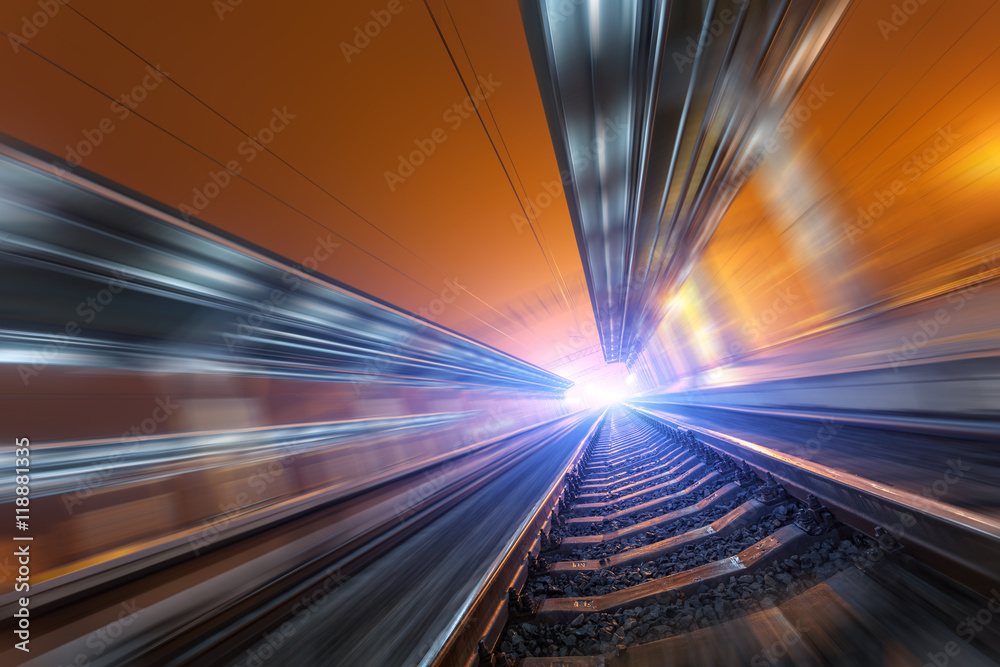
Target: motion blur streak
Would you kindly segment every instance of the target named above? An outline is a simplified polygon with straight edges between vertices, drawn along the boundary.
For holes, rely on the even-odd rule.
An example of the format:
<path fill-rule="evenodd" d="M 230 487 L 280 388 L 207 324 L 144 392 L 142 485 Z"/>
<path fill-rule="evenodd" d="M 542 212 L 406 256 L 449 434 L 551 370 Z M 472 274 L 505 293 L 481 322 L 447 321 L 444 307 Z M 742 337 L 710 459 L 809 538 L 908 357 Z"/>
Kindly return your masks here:
<path fill-rule="evenodd" d="M 13 638 L 20 597 L 30 597 L 30 652 L 0 644 L 5 664 L 233 664 L 470 665 L 494 649 L 521 587 L 595 441 L 616 452 L 607 424 L 637 442 L 657 419 L 747 460 L 761 473 L 819 471 L 890 499 L 897 514 L 917 505 L 942 523 L 975 531 L 978 540 L 1000 541 L 1000 234 L 1000 4 L 991 0 L 523 0 L 383 0 L 285 5 L 231 0 L 118 4 L 89 0 L 7 0 L 0 9 L 0 424 L 0 534 L 11 544 L 21 489 L 14 439 L 30 439 L 30 561 L 30 589 L 14 588 L 20 568 L 12 548 L 0 550 L 0 635 Z M 900 537 L 900 543 L 982 597 L 995 582 L 982 546 L 921 528 Z M 885 522 L 852 507 L 853 527 L 871 534 Z"/>

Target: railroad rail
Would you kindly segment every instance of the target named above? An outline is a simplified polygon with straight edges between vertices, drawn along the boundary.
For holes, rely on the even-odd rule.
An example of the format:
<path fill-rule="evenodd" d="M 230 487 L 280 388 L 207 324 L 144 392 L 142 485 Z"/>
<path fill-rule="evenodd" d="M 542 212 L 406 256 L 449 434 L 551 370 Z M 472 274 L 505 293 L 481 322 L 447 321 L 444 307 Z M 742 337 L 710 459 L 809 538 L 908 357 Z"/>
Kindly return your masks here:
<path fill-rule="evenodd" d="M 918 664 L 996 665 L 1000 660 L 1000 585 L 989 556 L 997 535 L 988 518 L 938 501 L 910 500 L 902 493 L 646 409 L 617 407 L 578 413 L 461 449 L 435 466 L 302 513 L 280 525 L 221 541 L 197 558 L 159 560 L 141 571 L 111 571 L 42 592 L 34 625 L 44 651 L 38 664 L 123 664 L 182 665 L 376 664 L 439 667 L 631 667 L 639 665 Z M 118 622 L 125 603 L 135 608 L 127 633 L 95 655 L 87 647 Z M 419 486 L 437 470 L 442 481 L 415 497 L 407 491 Z M 944 526 L 946 544 L 933 544 L 934 526 Z M 415 502 L 401 514 L 396 509 L 401 493 Z M 882 517 L 912 517 L 897 527 Z"/>
<path fill-rule="evenodd" d="M 564 490 L 540 535 L 526 535 L 518 554 L 526 554 L 497 615 L 507 618 L 502 634 L 484 633 L 475 655 L 438 657 L 434 665 L 549 667 L 606 667 L 643 665 L 908 664 L 996 665 L 1000 659 L 1000 631 L 989 622 L 1000 613 L 1000 558 L 996 557 L 1000 534 L 990 518 L 888 488 L 714 432 L 691 428 L 655 411 L 622 407 L 610 411 L 578 465 L 568 472 Z"/>
<path fill-rule="evenodd" d="M 189 547 L 178 554 L 170 541 L 145 557 L 118 567 L 80 571 L 85 576 L 42 589 L 32 612 L 33 655 L 42 664 L 130 664 L 163 665 L 200 664 L 248 664 L 247 651 L 282 627 L 293 628 L 299 641 L 306 633 L 308 625 L 336 606 L 332 601 L 348 581 L 393 550 L 406 550 L 415 536 L 487 490 L 499 498 L 504 489 L 504 478 L 551 458 L 556 448 L 567 461 L 583 449 L 600 420 L 600 414 L 576 414 L 479 442 L 398 476 L 378 481 L 361 490 L 332 499 L 316 499 L 313 506 L 270 518 L 272 523 L 222 537 L 196 555 Z M 22 656 L 5 647 L 0 656 L 4 664 L 17 664 Z M 125 635 L 119 615 L 123 608 L 133 609 Z M 563 482 L 563 469 L 544 474 L 559 486 Z M 287 664 L 287 657 L 275 655 L 261 664 Z M 394 656 L 387 661 L 403 665 L 405 657 Z M 110 627 L 116 641 L 104 642 Z M 499 551 L 503 545 L 487 544 L 486 549 Z"/>

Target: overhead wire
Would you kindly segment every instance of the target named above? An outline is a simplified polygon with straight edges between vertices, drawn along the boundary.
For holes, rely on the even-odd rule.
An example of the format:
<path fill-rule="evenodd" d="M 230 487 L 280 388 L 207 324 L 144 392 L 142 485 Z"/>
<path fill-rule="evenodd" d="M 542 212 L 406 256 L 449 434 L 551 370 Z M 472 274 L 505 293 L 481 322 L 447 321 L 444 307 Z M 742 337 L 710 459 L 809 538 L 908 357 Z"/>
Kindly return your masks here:
<path fill-rule="evenodd" d="M 225 164 L 136 110 L 130 108 L 130 114 L 134 114 L 168 136 L 184 145 L 259 191 L 344 241 L 361 252 L 432 294 L 436 295 L 438 291 L 382 259 L 274 193 L 245 176 L 229 171 Z M 236 124 L 177 81 L 165 73 L 72 6 L 65 4 L 82 18 L 128 51 L 148 66 L 153 68 L 178 88 L 243 135 L 251 136 Z M 267 147 L 259 144 L 263 150 L 315 186 L 361 220 L 381 233 L 416 258 L 435 270 L 441 275 L 445 274 L 404 246 L 345 203 Z M 113 102 L 115 98 L 68 69 L 18 39 L 16 35 L 0 31 L 0 33 L 42 60 Z M 497 333 L 523 346 L 523 342 L 456 304 L 459 309 Z M 505 319 L 512 322 L 507 316 L 465 288 L 466 292 Z"/>
<path fill-rule="evenodd" d="M 483 94 L 483 103 L 495 127 L 502 146 L 527 203 L 527 207 L 531 212 L 535 222 L 538 226 L 536 230 L 531 218 L 526 217 L 544 257 L 547 253 L 543 246 L 549 246 L 533 203 L 521 178 L 515 162 L 508 147 L 499 123 L 495 118 L 487 96 Z M 549 252 L 552 257 L 552 265 L 558 276 L 557 283 L 564 298 L 567 298 L 578 328 L 580 325 L 576 303 L 565 277 L 559 267 L 555 254 L 550 247 Z M 463 52 L 476 81 L 480 80 L 474 64 L 469 54 L 447 0 L 442 1 Z"/>
<path fill-rule="evenodd" d="M 534 227 L 530 222 L 532 218 L 526 209 L 512 177 L 489 130 L 466 80 L 445 37 L 442 29 L 427 0 L 423 0 L 424 5 L 460 81 L 469 99 L 473 101 L 473 107 L 511 188 L 525 219 L 529 220 L 529 226 L 552 276 L 559 287 L 562 296 L 570 312 L 574 314 L 574 319 L 579 321 L 576 315 L 575 305 L 567 295 L 563 287 L 564 281 L 561 276 L 553 267 Z M 489 109 L 489 105 L 484 96 L 484 105 Z M 491 116 L 496 124 L 495 118 L 490 110 Z M 512 162 L 512 169 L 516 171 L 516 167 Z M 496 131 L 500 134 L 499 124 Z M 517 176 L 519 182 L 521 177 Z"/>
<path fill-rule="evenodd" d="M 336 202 L 353 215 L 406 252 L 445 278 L 447 274 L 420 256 L 320 184 L 269 148 L 262 145 L 262 149 Z M 159 71 L 157 67 L 144 57 L 76 8 L 60 0 L 67 7 L 141 61 Z M 242 134 L 249 136 L 244 130 L 189 89 L 171 77 L 165 78 L 212 113 Z M 465 287 L 464 291 L 498 315 L 510 321 L 503 313 Z M 472 314 L 458 306 L 464 312 L 503 335 L 508 335 Z"/>

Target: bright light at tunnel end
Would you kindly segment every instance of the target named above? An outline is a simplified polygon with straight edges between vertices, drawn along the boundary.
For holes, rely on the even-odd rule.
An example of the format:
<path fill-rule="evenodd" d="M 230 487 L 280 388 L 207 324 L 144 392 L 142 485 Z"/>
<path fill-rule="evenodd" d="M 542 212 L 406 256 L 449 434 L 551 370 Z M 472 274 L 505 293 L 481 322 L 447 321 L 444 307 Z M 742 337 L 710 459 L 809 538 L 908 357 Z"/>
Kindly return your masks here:
<path fill-rule="evenodd" d="M 624 401 L 633 394 L 633 390 L 616 379 L 604 378 L 576 384 L 565 392 L 564 397 L 567 404 L 575 409 L 595 408 L 603 407 Z"/>

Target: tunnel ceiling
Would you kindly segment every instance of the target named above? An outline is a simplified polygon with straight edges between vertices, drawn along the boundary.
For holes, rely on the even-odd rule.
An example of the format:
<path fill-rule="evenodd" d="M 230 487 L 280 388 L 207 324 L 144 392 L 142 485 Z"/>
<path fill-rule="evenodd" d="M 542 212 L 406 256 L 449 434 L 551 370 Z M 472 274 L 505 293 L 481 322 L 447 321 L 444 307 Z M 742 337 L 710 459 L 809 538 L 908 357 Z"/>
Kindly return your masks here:
<path fill-rule="evenodd" d="M 994 240 L 992 176 L 968 165 L 995 165 L 995 41 L 988 40 L 1000 17 L 994 3 L 977 0 L 956 13 L 933 1 L 913 20 L 892 19 L 893 2 L 779 1 L 485 3 L 401 0 L 285 6 L 227 0 L 111 5 L 90 0 L 52 4 L 15 0 L 0 6 L 0 26 L 10 48 L 0 49 L 5 96 L 0 123 L 14 139 L 39 147 L 81 174 L 97 173 L 385 301 L 569 378 L 600 377 L 606 361 L 633 360 L 654 329 L 681 367 L 708 367 L 761 343 L 737 335 L 788 285 L 806 295 L 795 319 L 806 330 L 836 313 L 858 309 L 869 290 L 882 299 L 899 298 L 906 276 L 939 271 L 961 259 L 957 241 L 942 238 L 945 228 L 971 244 Z M 962 152 L 950 149 L 910 188 L 929 233 L 905 236 L 913 206 L 896 206 L 859 239 L 847 223 L 953 123 Z M 978 196 L 976 207 L 955 208 L 940 225 L 945 198 Z M 766 332 L 769 342 L 791 334 L 777 324 Z M 605 146 L 579 164 L 598 137 Z"/>
<path fill-rule="evenodd" d="M 570 377 L 601 363 L 593 314 L 517 6 L 513 3 L 396 2 L 278 4 L 192 1 L 156 5 L 81 1 L 59 6 L 39 30 L 22 19 L 40 10 L 36 3 L 17 0 L 0 7 L 0 27 L 8 36 L 0 57 L 6 93 L 0 121 L 9 135 L 79 165 L 74 171 L 92 171 L 308 266 L 315 261 L 319 272 L 523 359 Z M 483 100 L 478 117 L 468 96 Z"/>

